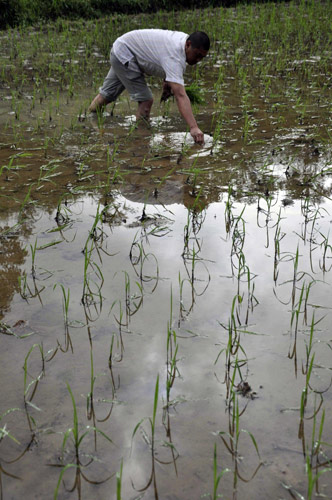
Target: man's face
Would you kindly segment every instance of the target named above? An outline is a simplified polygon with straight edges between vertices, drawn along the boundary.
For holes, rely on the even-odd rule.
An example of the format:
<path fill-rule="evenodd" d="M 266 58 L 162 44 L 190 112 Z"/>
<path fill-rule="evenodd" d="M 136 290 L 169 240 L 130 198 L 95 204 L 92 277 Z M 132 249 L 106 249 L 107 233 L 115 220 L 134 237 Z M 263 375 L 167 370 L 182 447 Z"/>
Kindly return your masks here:
<path fill-rule="evenodd" d="M 185 45 L 186 61 L 189 65 L 194 65 L 201 61 L 207 54 L 209 52 L 201 48 L 193 48 L 191 42 L 192 41 L 187 41 Z"/>

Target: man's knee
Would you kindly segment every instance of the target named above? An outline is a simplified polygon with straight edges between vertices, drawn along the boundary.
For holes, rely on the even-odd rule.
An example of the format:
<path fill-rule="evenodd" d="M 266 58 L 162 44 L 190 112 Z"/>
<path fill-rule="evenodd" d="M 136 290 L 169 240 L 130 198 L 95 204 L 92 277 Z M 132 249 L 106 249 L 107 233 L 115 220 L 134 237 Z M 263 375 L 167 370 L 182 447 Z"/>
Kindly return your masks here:
<path fill-rule="evenodd" d="M 150 108 L 151 109 L 153 103 L 153 99 L 151 97 L 151 99 L 144 101 L 140 102 L 140 106 L 141 105 L 144 107 Z"/>

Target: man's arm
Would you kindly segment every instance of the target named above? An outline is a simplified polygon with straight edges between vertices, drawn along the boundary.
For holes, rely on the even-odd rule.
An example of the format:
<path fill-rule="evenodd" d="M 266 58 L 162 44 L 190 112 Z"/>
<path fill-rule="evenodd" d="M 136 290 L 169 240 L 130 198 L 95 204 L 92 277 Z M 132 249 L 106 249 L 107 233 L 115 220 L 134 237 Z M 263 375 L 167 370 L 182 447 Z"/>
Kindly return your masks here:
<path fill-rule="evenodd" d="M 171 89 L 175 97 L 177 104 L 179 110 L 182 116 L 188 125 L 190 129 L 190 133 L 196 142 L 202 144 L 204 143 L 204 135 L 202 131 L 198 128 L 197 123 L 193 114 L 189 98 L 186 93 L 184 86 L 180 84 L 171 82 L 167 82 Z"/>

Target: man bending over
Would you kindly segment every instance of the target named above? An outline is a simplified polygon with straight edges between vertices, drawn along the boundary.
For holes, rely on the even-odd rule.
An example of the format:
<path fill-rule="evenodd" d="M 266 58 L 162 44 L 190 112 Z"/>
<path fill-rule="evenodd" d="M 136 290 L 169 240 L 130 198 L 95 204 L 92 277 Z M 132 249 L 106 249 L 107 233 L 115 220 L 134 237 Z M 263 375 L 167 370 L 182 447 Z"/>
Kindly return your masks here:
<path fill-rule="evenodd" d="M 153 100 L 152 93 L 145 81 L 144 74 L 158 76 L 163 78 L 163 98 L 174 95 L 179 111 L 188 125 L 193 139 L 198 143 L 204 143 L 204 134 L 199 128 L 193 114 L 190 102 L 184 87 L 183 74 L 187 64 L 194 65 L 200 61 L 207 55 L 210 45 L 210 40 L 206 33 L 198 31 L 188 35 L 182 32 L 157 29 L 144 29 L 129 32 L 118 38 L 113 44 L 110 57 L 111 67 L 99 92 L 90 105 L 89 111 L 96 111 L 103 108 L 107 103 L 115 101 L 125 88 L 129 92 L 131 99 L 138 102 L 137 118 L 149 119 Z"/>

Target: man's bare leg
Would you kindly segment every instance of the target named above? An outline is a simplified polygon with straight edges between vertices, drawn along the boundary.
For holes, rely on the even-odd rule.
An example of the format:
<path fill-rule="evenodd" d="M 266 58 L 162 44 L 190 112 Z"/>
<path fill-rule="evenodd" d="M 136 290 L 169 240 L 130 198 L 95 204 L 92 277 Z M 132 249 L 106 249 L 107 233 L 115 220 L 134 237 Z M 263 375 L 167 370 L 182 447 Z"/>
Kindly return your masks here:
<path fill-rule="evenodd" d="M 138 107 L 138 109 L 136 115 L 137 121 L 142 120 L 146 122 L 148 122 L 150 117 L 150 113 L 153 102 L 153 98 L 151 100 L 139 102 Z"/>
<path fill-rule="evenodd" d="M 100 94 L 98 94 L 93 100 L 90 105 L 88 109 L 89 112 L 96 112 L 103 109 L 106 106 L 107 102 L 105 98 Z"/>

